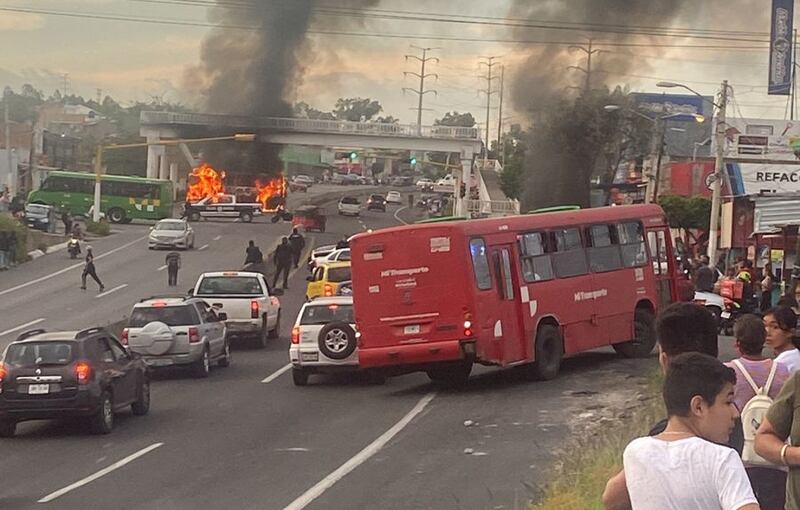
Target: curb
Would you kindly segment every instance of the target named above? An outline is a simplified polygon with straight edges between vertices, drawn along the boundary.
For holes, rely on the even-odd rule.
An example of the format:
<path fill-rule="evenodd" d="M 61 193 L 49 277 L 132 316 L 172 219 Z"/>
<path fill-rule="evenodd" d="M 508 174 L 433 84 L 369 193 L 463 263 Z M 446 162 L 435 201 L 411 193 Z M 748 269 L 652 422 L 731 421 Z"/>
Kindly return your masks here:
<path fill-rule="evenodd" d="M 28 256 L 35 260 L 36 259 L 46 254 L 55 252 L 67 248 L 67 242 L 66 242 L 55 245 L 49 246 L 46 251 L 43 251 L 38 249 L 28 252 Z"/>

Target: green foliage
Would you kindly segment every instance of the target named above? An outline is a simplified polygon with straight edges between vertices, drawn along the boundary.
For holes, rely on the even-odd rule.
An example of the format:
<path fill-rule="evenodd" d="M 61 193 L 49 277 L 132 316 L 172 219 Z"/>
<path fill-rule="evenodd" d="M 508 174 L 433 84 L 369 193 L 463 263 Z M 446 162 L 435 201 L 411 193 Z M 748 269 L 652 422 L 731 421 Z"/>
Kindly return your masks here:
<path fill-rule="evenodd" d="M 476 122 L 472 114 L 468 112 L 462 114 L 456 111 L 451 112 L 447 112 L 443 118 L 435 120 L 433 124 L 437 125 L 459 127 L 475 127 Z"/>
<path fill-rule="evenodd" d="M 332 112 L 336 120 L 342 120 L 354 122 L 367 122 L 381 112 L 383 108 L 378 101 L 367 98 L 355 97 L 357 98 L 340 98 L 336 103 Z"/>
<path fill-rule="evenodd" d="M 87 231 L 96 235 L 101 236 L 108 236 L 110 233 L 110 225 L 105 219 L 101 218 L 99 222 L 95 222 L 90 219 L 87 223 Z"/>
<path fill-rule="evenodd" d="M 503 135 L 503 143 L 502 147 L 503 155 L 502 159 L 503 163 L 503 170 L 500 176 L 500 182 L 501 188 L 505 195 L 510 198 L 519 199 L 526 176 L 525 173 L 525 155 L 527 150 L 530 133 L 523 131 L 520 125 L 516 124 L 511 126 L 511 130 Z"/>
<path fill-rule="evenodd" d="M 16 242 L 15 263 L 22 263 L 28 260 L 27 249 L 27 243 L 28 229 L 18 221 L 11 215 L 7 213 L 0 213 L 0 232 L 13 232 Z"/>
<path fill-rule="evenodd" d="M 711 205 L 711 201 L 703 197 L 685 197 L 673 195 L 666 195 L 659 197 L 659 204 L 664 210 L 671 227 L 685 229 L 699 229 L 705 231 L 709 228 Z"/>

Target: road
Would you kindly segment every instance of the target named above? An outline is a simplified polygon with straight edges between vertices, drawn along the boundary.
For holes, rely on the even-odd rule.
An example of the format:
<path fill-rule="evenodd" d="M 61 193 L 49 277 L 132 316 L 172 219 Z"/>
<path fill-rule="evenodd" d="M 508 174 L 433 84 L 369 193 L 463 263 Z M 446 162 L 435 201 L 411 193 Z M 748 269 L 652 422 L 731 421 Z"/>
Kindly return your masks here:
<path fill-rule="evenodd" d="M 151 414 L 141 418 L 122 413 L 111 436 L 92 436 L 78 427 L 54 422 L 20 423 L 16 438 L 0 441 L 0 508 L 6 510 L 36 508 L 77 509 L 298 509 L 519 508 L 550 478 L 553 461 L 567 438 L 585 421 L 593 421 L 643 388 L 656 360 L 621 360 L 609 350 L 599 350 L 566 361 L 560 378 L 544 383 L 529 383 L 512 370 L 480 369 L 462 390 L 437 390 L 424 375 L 410 374 L 378 387 L 353 376 L 317 377 L 305 388 L 294 387 L 286 368 L 289 330 L 303 300 L 306 272 L 302 267 L 291 276 L 288 293 L 281 298 L 284 317 L 280 338 L 264 350 L 236 348 L 231 368 L 215 369 L 209 379 L 193 379 L 180 370 L 158 373 L 153 384 Z M 5 347 L 22 328 L 73 329 L 120 320 L 137 299 L 170 292 L 163 270 L 164 253 L 146 250 L 147 225 L 115 226 L 116 235 L 93 242 L 99 274 L 107 289 L 101 296 L 91 281 L 87 291 L 79 290 L 80 265 L 61 252 L 48 255 L 0 275 L 0 347 Z M 187 290 L 201 272 L 241 267 L 247 240 L 254 239 L 265 251 L 290 230 L 288 224 L 272 224 L 262 219 L 249 225 L 225 220 L 196 223 L 197 249 L 184 254 L 178 289 Z M 335 204 L 328 204 L 328 233 L 308 235 L 310 245 L 328 244 L 355 232 L 395 225 L 404 212 L 392 205 L 386 213 L 366 212 L 359 218 L 342 218 L 335 214 Z"/>

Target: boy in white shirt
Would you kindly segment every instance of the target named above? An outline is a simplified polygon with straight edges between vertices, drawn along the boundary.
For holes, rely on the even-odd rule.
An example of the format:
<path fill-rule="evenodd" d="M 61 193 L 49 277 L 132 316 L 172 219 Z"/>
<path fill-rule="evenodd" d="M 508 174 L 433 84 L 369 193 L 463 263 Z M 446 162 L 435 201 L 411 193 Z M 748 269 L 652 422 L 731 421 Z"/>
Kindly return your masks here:
<path fill-rule="evenodd" d="M 726 443 L 739 415 L 733 400 L 733 388 L 736 381 L 735 372 L 711 356 L 697 353 L 687 353 L 676 356 L 671 362 L 665 378 L 663 396 L 668 415 L 668 424 L 663 432 L 655 436 L 638 438 L 626 447 L 623 457 L 624 471 L 632 510 L 759 510 L 758 504 L 741 460 L 736 451 L 719 443 Z"/>

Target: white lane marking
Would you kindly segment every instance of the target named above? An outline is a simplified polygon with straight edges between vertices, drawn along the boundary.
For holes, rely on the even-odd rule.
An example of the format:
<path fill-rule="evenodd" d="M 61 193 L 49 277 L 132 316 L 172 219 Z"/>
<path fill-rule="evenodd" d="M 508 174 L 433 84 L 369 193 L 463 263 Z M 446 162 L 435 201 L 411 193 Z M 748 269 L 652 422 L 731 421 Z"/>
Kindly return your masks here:
<path fill-rule="evenodd" d="M 198 249 L 198 251 L 202 251 L 208 248 L 209 246 L 210 245 L 206 244 L 202 246 Z"/>
<path fill-rule="evenodd" d="M 73 269 L 82 268 L 85 264 L 81 262 L 65 268 L 45 276 L 30 281 L 5 290 L 0 291 L 0 296 L 50 279 L 55 276 L 57 276 Z M 112 250 L 104 253 L 95 257 L 95 260 L 99 260 L 103 258 L 126 248 L 147 238 L 147 236 L 143 236 Z"/>
<path fill-rule="evenodd" d="M 215 241 L 219 241 L 222 237 L 222 235 L 218 235 L 212 239 Z"/>
<path fill-rule="evenodd" d="M 39 503 L 47 503 L 56 499 L 74 490 L 90 483 L 116 470 L 121 468 L 140 457 L 162 446 L 164 443 L 157 443 L 138 451 L 131 455 L 87 477 L 59 490 L 52 493 L 44 497 L 37 501 Z"/>
<path fill-rule="evenodd" d="M 433 392 L 426 395 L 402 418 L 388 430 L 350 459 L 287 506 L 283 510 L 301 510 L 311 503 L 340 480 L 381 450 L 418 415 L 419 415 L 437 394 Z"/>
<path fill-rule="evenodd" d="M 408 223 L 400 218 L 399 219 L 398 215 L 402 210 L 407 209 L 407 206 L 403 206 L 396 210 L 394 214 L 394 218 L 399 222 L 405 225 L 409 224 Z"/>
<path fill-rule="evenodd" d="M 128 286 L 128 284 L 122 284 L 109 290 L 107 290 L 95 296 L 95 299 L 103 297 L 117 291 L 122 289 Z"/>
<path fill-rule="evenodd" d="M 271 382 L 292 368 L 292 364 L 287 364 L 267 377 L 260 382 L 267 384 Z"/>
<path fill-rule="evenodd" d="M 34 325 L 44 321 L 46 318 L 39 318 L 26 323 L 4 331 L 0 332 L 0 337 L 26 328 L 32 325 Z"/>
<path fill-rule="evenodd" d="M 157 270 L 158 271 L 162 271 L 166 269 L 167 267 L 166 263 L 165 265 L 160 266 Z"/>

